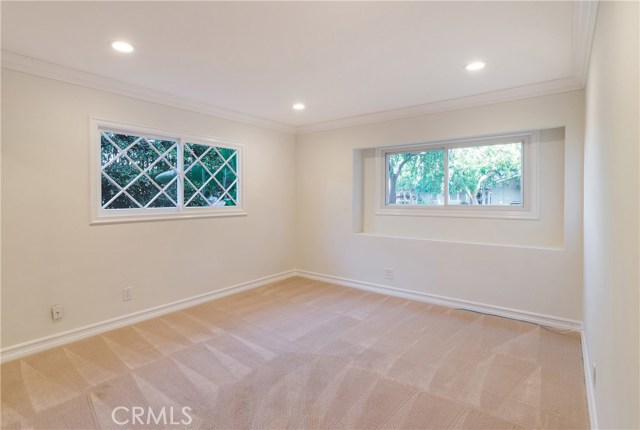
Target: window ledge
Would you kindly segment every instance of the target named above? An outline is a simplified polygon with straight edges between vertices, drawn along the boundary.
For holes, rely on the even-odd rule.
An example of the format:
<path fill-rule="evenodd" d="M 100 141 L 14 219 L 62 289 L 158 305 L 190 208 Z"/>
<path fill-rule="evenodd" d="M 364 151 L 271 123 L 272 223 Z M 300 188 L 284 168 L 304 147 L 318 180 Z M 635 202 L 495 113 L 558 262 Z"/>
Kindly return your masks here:
<path fill-rule="evenodd" d="M 210 212 L 186 213 L 172 213 L 152 215 L 153 216 L 145 215 L 106 216 L 100 216 L 94 219 L 90 223 L 90 225 L 119 224 L 126 223 L 152 222 L 157 221 L 166 221 L 190 219 L 210 218 L 229 217 L 238 217 L 247 216 L 247 211 L 240 209 L 233 210 Z"/>
<path fill-rule="evenodd" d="M 391 235 L 369 232 L 355 232 L 353 236 L 365 238 L 374 238 L 395 240 L 408 241 L 433 242 L 445 244 L 451 244 L 475 246 L 480 246 L 508 248 L 545 251 L 556 252 L 565 251 L 565 247 L 561 244 L 555 245 L 551 244 L 547 245 L 539 245 L 512 243 L 507 243 L 484 241 L 471 241 L 447 239 L 443 239 L 416 237 L 410 237 L 399 235 Z"/>
<path fill-rule="evenodd" d="M 497 219 L 532 220 L 539 220 L 539 213 L 521 208 L 517 209 L 506 207 L 504 209 L 497 207 L 480 207 L 475 206 L 471 207 L 458 207 L 454 208 L 434 207 L 427 208 L 421 207 L 398 207 L 380 208 L 376 210 L 375 214 L 381 216 L 414 216 L 421 217 L 474 218 Z"/>

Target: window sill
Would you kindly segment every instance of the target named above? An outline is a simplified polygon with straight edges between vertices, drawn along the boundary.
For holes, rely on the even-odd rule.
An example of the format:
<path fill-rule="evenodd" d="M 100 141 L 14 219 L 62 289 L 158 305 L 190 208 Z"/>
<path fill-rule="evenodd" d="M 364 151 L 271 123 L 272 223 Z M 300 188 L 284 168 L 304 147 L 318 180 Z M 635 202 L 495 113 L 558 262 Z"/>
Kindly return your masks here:
<path fill-rule="evenodd" d="M 433 238 L 417 237 L 413 237 L 398 235 L 393 235 L 368 232 L 355 232 L 353 236 L 365 238 L 374 238 L 407 241 L 434 242 L 434 243 L 463 245 L 476 246 L 503 247 L 508 248 L 547 251 L 556 252 L 565 251 L 565 248 L 563 244 L 536 245 L 519 243 L 508 243 L 485 241 L 479 240 L 477 241 L 437 239 Z"/>
<path fill-rule="evenodd" d="M 498 219 L 529 220 L 539 220 L 539 212 L 521 208 L 517 209 L 506 207 L 504 209 L 499 207 L 475 207 L 454 207 L 456 208 L 432 207 L 427 208 L 421 207 L 390 207 L 380 208 L 376 210 L 375 214 L 381 216 L 399 216 L 432 217 Z"/>
<path fill-rule="evenodd" d="M 119 224 L 126 223 L 154 222 L 157 221 L 167 221 L 193 219 L 227 217 L 238 217 L 247 216 L 247 211 L 240 209 L 235 209 L 234 210 L 198 213 L 174 213 L 158 214 L 150 216 L 148 215 L 136 215 L 114 216 L 100 216 L 93 218 L 89 225 Z"/>

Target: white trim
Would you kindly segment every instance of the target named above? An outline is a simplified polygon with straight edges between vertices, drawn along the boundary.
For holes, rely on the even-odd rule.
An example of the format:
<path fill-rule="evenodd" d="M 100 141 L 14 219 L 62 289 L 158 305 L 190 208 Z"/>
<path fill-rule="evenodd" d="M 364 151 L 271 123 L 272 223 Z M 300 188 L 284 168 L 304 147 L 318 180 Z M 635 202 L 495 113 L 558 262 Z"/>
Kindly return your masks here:
<path fill-rule="evenodd" d="M 404 236 L 383 234 L 367 232 L 355 232 L 355 236 L 369 237 L 391 239 L 409 240 L 413 241 L 432 242 L 450 244 L 457 244 L 477 246 L 488 247 L 513 248 L 516 249 L 541 250 L 550 251 L 563 251 L 565 250 L 564 246 L 525 245 L 519 244 L 499 243 L 475 241 L 451 240 Z"/>
<path fill-rule="evenodd" d="M 598 430 L 597 411 L 595 397 L 595 388 L 593 384 L 593 380 L 591 370 L 591 362 L 589 357 L 585 333 L 582 330 L 581 337 L 581 342 L 583 358 L 583 364 L 585 379 L 585 384 L 590 424 L 590 428 L 593 430 Z"/>
<path fill-rule="evenodd" d="M 572 18 L 571 75 L 561 79 L 552 80 L 454 99 L 443 100 L 414 106 L 362 115 L 298 127 L 294 127 L 295 134 L 307 134 L 348 127 L 414 117 L 429 114 L 456 110 L 497 103 L 551 94 L 583 89 L 585 85 L 597 16 L 598 0 L 582 0 L 573 2 Z"/>
<path fill-rule="evenodd" d="M 229 120 L 282 132 L 293 134 L 294 128 L 290 126 L 270 120 L 212 105 L 184 97 L 124 82 L 98 75 L 44 61 L 3 50 L 0 54 L 2 58 L 2 68 L 30 74 L 108 92 L 198 113 L 202 113 Z"/>
<path fill-rule="evenodd" d="M 371 124 L 414 117 L 487 105 L 546 95 L 583 89 L 584 85 L 573 77 L 561 79 L 501 90 L 459 98 L 445 100 L 409 107 L 373 113 L 298 127 L 294 129 L 296 135 L 308 134 L 355 126 Z"/>
<path fill-rule="evenodd" d="M 183 212 L 161 213 L 128 215 L 118 216 L 104 216 L 95 218 L 89 221 L 89 225 L 93 226 L 113 224 L 166 221 L 192 219 L 213 218 L 241 217 L 248 216 L 247 211 L 240 209 L 232 209 L 219 212 L 205 211 L 200 213 L 192 212 L 191 213 Z"/>
<path fill-rule="evenodd" d="M 1 50 L 2 67 L 9 69 L 135 98 L 252 125 L 292 134 L 305 134 L 353 126 L 413 117 L 439 112 L 443 112 L 496 103 L 581 89 L 585 86 L 598 6 L 598 1 L 574 1 L 572 14 L 571 76 L 559 79 L 454 99 L 445 100 L 414 106 L 362 115 L 314 124 L 296 127 L 235 111 L 152 89 L 126 83 L 102 76 Z"/>
<path fill-rule="evenodd" d="M 188 298 L 140 311 L 59 333 L 0 349 L 0 362 L 3 362 L 76 341 L 122 327 L 200 304 L 206 302 L 289 278 L 295 276 L 295 270 L 291 270 L 245 282 Z"/>
<path fill-rule="evenodd" d="M 595 27 L 598 7 L 598 0 L 583 0 L 581 1 L 575 1 L 573 5 L 572 30 L 572 76 L 584 87 L 586 81 Z"/>
<path fill-rule="evenodd" d="M 570 77 L 464 97 L 433 102 L 414 106 L 367 114 L 296 127 L 207 104 L 202 102 L 127 83 L 75 69 L 1 50 L 2 68 L 30 74 L 138 99 L 252 125 L 296 135 L 307 134 L 353 126 L 370 124 L 431 114 L 557 93 L 576 90 L 584 88 L 584 81 Z M 589 40 L 588 47 L 592 46 Z"/>
<path fill-rule="evenodd" d="M 295 275 L 310 279 L 387 295 L 460 309 L 498 316 L 565 330 L 582 330 L 582 322 L 565 318 L 481 303 L 410 290 L 367 282 L 354 280 L 330 275 L 326 275 L 303 270 L 296 270 Z"/>

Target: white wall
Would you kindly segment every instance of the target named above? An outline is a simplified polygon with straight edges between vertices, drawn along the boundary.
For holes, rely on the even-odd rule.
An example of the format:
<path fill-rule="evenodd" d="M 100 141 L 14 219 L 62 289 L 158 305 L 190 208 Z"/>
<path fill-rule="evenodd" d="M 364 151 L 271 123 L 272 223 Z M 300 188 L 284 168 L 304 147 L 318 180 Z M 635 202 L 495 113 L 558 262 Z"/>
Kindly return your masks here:
<path fill-rule="evenodd" d="M 297 178 L 298 268 L 307 271 L 499 306 L 573 320 L 582 320 L 582 203 L 584 107 L 583 91 L 571 92 L 430 115 L 298 136 L 296 158 Z M 551 205 L 547 214 L 554 222 L 493 220 L 437 219 L 426 217 L 411 221 L 423 225 L 420 239 L 381 236 L 374 234 L 354 234 L 353 196 L 354 149 L 459 138 L 534 129 L 543 129 L 565 127 L 563 177 L 556 186 L 562 187 L 563 202 Z M 525 224 L 531 232 L 521 235 L 517 245 L 500 238 L 501 229 L 515 229 Z M 470 231 L 495 231 L 495 240 L 467 235 L 468 241 L 459 241 L 458 227 Z M 543 247 L 534 237 L 547 228 L 556 229 L 549 234 L 552 239 Z M 384 267 L 395 268 L 395 280 L 384 279 Z M 544 176 L 546 168 L 557 169 L 542 163 L 541 171 Z M 559 220 L 561 227 L 549 227 Z M 466 228 L 473 222 L 474 228 Z"/>
<path fill-rule="evenodd" d="M 639 302 L 640 268 L 639 153 L 640 137 L 638 124 L 640 120 L 639 99 L 639 2 L 600 2 L 586 92 L 584 249 L 585 309 L 584 322 L 589 359 L 596 364 L 597 373 L 595 395 L 599 428 L 640 429 L 639 404 L 640 357 L 639 352 Z"/>
<path fill-rule="evenodd" d="M 12 71 L 2 70 L 2 346 L 6 347 L 233 285 L 294 269 L 294 138 L 290 135 Z M 154 128 L 239 141 L 246 144 L 247 217 L 214 218 L 89 226 L 89 116 Z M 52 304 L 64 304 L 67 315 L 61 322 L 52 323 L 49 312 Z M 134 287 L 134 300 L 122 303 L 122 289 L 125 285 Z"/>

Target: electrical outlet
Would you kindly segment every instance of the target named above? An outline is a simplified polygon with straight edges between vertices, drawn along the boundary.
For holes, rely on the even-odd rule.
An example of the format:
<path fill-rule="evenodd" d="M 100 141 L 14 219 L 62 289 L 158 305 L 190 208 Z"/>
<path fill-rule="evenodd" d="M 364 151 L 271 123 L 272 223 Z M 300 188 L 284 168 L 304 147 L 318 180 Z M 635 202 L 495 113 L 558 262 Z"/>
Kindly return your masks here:
<path fill-rule="evenodd" d="M 51 314 L 52 318 L 54 321 L 61 320 L 64 316 L 64 309 L 63 305 L 53 305 L 51 309 Z"/>
<path fill-rule="evenodd" d="M 133 299 L 132 287 L 126 287 L 128 288 L 123 288 L 122 293 L 122 300 L 125 301 L 129 301 Z"/>
<path fill-rule="evenodd" d="M 385 279 L 388 279 L 393 280 L 395 275 L 394 269 L 390 268 L 386 268 L 385 271 Z"/>
<path fill-rule="evenodd" d="M 596 370 L 596 366 L 595 362 L 592 362 L 591 368 L 592 376 L 592 384 L 594 389 L 596 386 L 596 377 L 597 375 Z"/>

